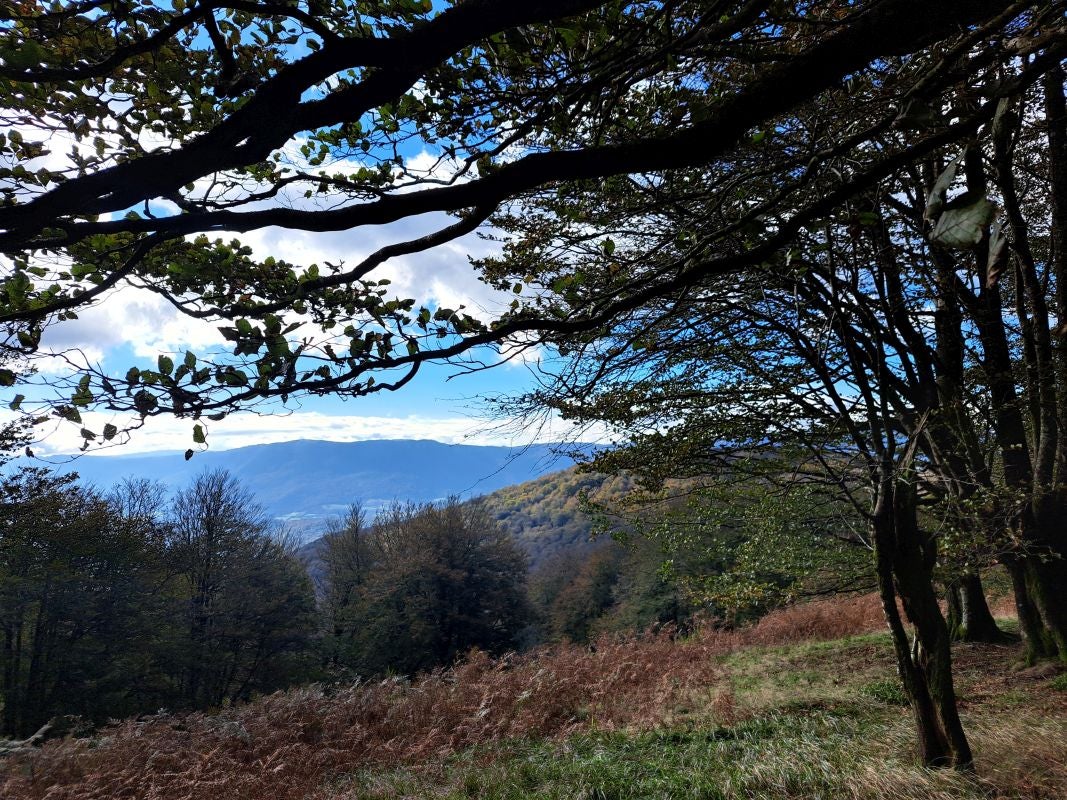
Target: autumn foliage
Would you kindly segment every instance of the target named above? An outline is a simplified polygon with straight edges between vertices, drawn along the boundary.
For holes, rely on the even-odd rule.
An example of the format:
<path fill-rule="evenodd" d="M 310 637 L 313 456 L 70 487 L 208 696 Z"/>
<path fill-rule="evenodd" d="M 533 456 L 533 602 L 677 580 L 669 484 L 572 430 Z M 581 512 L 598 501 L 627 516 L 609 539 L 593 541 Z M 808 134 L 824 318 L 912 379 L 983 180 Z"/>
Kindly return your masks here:
<path fill-rule="evenodd" d="M 864 597 L 812 603 L 772 613 L 751 628 L 729 631 L 708 624 L 686 639 L 675 638 L 669 629 L 639 638 L 602 638 L 592 647 L 563 645 L 494 660 L 477 651 L 451 669 L 436 671 L 413 681 L 393 679 L 341 688 L 312 687 L 272 695 L 217 714 L 159 715 L 114 724 L 94 739 L 68 739 L 50 743 L 30 759 L 9 763 L 0 790 L 5 799 L 35 798 L 93 800 L 124 798 L 157 800 L 198 797 L 297 799 L 322 797 L 329 780 L 365 766 L 419 763 L 442 758 L 469 746 L 514 737 L 562 737 L 586 729 L 651 728 L 668 722 L 699 695 L 716 696 L 717 657 L 749 644 L 769 645 L 811 639 L 828 639 L 880 629 L 882 623 L 876 598 Z"/>

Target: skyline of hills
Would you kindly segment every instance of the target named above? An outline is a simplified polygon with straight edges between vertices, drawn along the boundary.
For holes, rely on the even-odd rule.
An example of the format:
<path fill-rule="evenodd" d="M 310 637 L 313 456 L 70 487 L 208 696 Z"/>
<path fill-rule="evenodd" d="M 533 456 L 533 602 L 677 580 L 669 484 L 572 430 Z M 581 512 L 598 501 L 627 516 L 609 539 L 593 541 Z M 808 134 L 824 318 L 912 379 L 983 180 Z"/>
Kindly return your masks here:
<path fill-rule="evenodd" d="M 504 487 L 520 484 L 573 465 L 573 458 L 555 451 L 556 445 L 537 444 L 520 448 L 496 446 L 445 444 L 431 440 L 397 440 L 338 442 L 319 440 L 298 440 L 200 453 L 187 462 L 180 453 L 119 456 L 85 456 L 55 468 L 61 472 L 77 472 L 83 482 L 105 490 L 130 475 L 160 482 L 172 491 L 186 485 L 201 471 L 220 468 L 230 471 L 253 493 L 269 515 L 308 530 L 338 514 L 357 501 L 370 513 L 393 502 L 428 502 L 456 495 L 464 499 L 489 494 Z"/>

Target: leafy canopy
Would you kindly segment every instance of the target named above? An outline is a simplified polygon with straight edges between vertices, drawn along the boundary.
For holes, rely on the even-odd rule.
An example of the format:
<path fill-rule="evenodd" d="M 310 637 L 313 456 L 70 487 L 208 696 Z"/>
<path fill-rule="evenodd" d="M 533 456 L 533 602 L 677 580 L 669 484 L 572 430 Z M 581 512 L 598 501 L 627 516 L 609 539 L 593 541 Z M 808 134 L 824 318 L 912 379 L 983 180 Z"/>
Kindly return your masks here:
<path fill-rule="evenodd" d="M 117 302 L 118 289 L 133 286 L 156 293 L 184 314 L 216 325 L 232 350 L 167 354 L 114 375 L 83 361 L 46 382 L 55 396 L 19 391 L 11 405 L 81 423 L 85 409 L 212 418 L 276 398 L 333 393 L 355 396 L 401 387 L 430 359 L 453 359 L 515 337 L 598 330 L 605 322 L 706 279 L 762 262 L 807 223 L 893 170 L 969 133 L 993 116 L 998 100 L 1027 85 L 1063 56 L 1062 3 L 976 0 L 858 2 L 671 0 L 652 2 L 465 0 L 434 5 L 426 0 L 284 3 L 237 0 L 169 0 L 157 2 L 4 2 L 0 39 L 0 245 L 4 268 L 0 307 L 5 349 L 21 361 L 0 373 L 0 385 L 25 381 L 49 326 L 63 326 L 92 304 Z M 489 318 L 392 295 L 380 269 L 392 259 L 440 247 L 494 222 L 504 228 L 516 213 L 526 222 L 506 235 L 505 259 L 482 265 L 485 279 L 514 298 Z M 373 228 L 435 212 L 430 234 L 390 242 L 354 263 L 293 264 L 253 251 L 238 234 L 271 227 L 318 232 Z M 716 194 L 722 201 L 705 225 L 650 244 L 657 256 L 647 269 L 617 259 L 633 221 L 672 212 L 659 193 L 667 185 Z M 985 85 L 975 101 L 941 113 L 956 81 L 1025 55 L 1025 67 Z M 557 267 L 543 267 L 560 227 L 597 232 Z M 86 443 L 113 440 L 124 432 L 112 425 L 81 431 Z M 410 158 L 425 148 L 437 161 L 430 171 L 414 169 Z M 801 112 L 814 104 L 826 111 L 823 122 L 809 128 Z M 602 201 L 621 187 L 631 196 L 617 208 Z M 199 422 L 193 440 L 204 444 L 207 424 Z M 579 292 L 595 274 L 597 292 Z M 767 190 L 750 191 L 756 175 Z M 743 247 L 729 233 L 746 231 Z"/>

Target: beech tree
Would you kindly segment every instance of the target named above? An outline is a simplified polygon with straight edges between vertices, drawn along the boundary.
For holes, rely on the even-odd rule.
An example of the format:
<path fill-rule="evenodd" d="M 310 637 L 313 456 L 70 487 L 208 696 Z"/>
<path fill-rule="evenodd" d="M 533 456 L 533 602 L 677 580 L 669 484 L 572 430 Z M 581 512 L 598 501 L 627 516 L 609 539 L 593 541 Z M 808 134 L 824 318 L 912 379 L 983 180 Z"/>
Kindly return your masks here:
<path fill-rule="evenodd" d="M 51 412 L 80 425 L 84 408 L 201 417 L 303 393 L 361 395 L 402 386 L 427 359 L 450 358 L 525 332 L 590 330 L 616 315 L 716 274 L 746 268 L 783 245 L 806 222 L 900 166 L 960 137 L 993 115 L 998 100 L 1037 80 L 1062 54 L 1060 2 L 886 0 L 853 4 L 675 0 L 651 2 L 465 0 L 438 10 L 423 0 L 295 5 L 248 2 L 178 2 L 169 7 L 120 1 L 104 7 L 73 1 L 10 5 L 0 36 L 0 105 L 5 123 L 0 240 L 6 271 L 0 312 L 10 353 L 32 360 L 47 326 L 62 325 L 92 303 L 111 303 L 117 289 L 134 285 L 157 293 L 185 314 L 214 323 L 233 344 L 233 353 L 168 354 L 109 376 L 90 363 L 48 384 L 62 393 Z M 619 278 L 610 291 L 561 318 L 535 301 L 545 276 L 536 269 L 505 282 L 518 291 L 515 307 L 487 324 L 463 312 L 391 296 L 374 271 L 390 259 L 440 246 L 474 230 L 517 198 L 560 196 L 580 221 L 605 180 L 637 181 L 651 191 L 686 167 L 711 166 L 712 187 L 731 199 L 728 227 L 767 222 L 742 251 L 712 253 L 701 243 L 680 244 L 668 268 Z M 453 214 L 425 237 L 390 243 L 356 264 L 292 264 L 254 253 L 232 235 L 271 226 L 312 231 L 365 229 L 435 211 Z M 780 115 L 814 101 L 841 119 L 863 119 L 859 127 L 830 126 L 775 163 L 760 164 L 759 143 L 782 134 Z M 974 103 L 940 116 L 960 79 L 975 73 L 991 75 Z M 427 175 L 408 168 L 404 148 L 417 140 L 438 156 L 438 169 Z M 777 192 L 746 208 L 743 186 L 754 172 L 775 176 Z M 97 431 L 83 426 L 85 442 L 113 440 L 120 432 L 111 424 Z M 990 69 L 1023 58 L 1026 66 L 997 82 Z M 919 127 L 913 135 L 884 139 L 892 126 Z M 5 370 L 0 382 L 13 385 L 20 370 Z M 193 434 L 202 443 L 205 421 Z"/>
<path fill-rule="evenodd" d="M 327 656 L 330 666 L 349 669 L 364 677 L 393 671 L 408 674 L 450 664 L 474 647 L 497 653 L 516 647 L 520 633 L 530 620 L 530 609 L 525 594 L 526 558 L 515 543 L 478 502 L 462 503 L 454 498 L 442 504 L 395 506 L 378 512 L 371 527 L 365 529 L 361 513 L 354 510 L 326 537 L 324 609 L 330 629 Z"/>
<path fill-rule="evenodd" d="M 974 126 L 967 141 L 904 168 L 795 234 L 787 247 L 743 274 L 707 280 L 637 307 L 593 334 L 564 334 L 552 338 L 574 361 L 526 400 L 526 410 L 553 407 L 576 419 L 608 421 L 634 444 L 596 460 L 598 468 L 626 467 L 651 478 L 697 477 L 743 464 L 755 475 L 790 474 L 803 485 L 822 483 L 849 496 L 867 525 L 887 615 L 929 763 L 967 764 L 970 755 L 954 708 L 947 629 L 934 595 L 935 564 L 954 575 L 952 588 L 967 592 L 967 635 L 999 636 L 983 601 L 977 569 L 995 557 L 1010 565 L 1031 653 L 1063 623 L 1058 607 L 1064 544 L 1043 516 L 1063 501 L 1063 472 L 1052 468 L 1057 445 L 1054 338 L 1044 292 L 1065 285 L 1056 250 L 1059 113 L 1046 114 L 1047 138 L 1020 122 L 1041 116 L 1025 108 L 1049 109 L 1049 90 L 1062 101 L 1064 80 L 1058 68 L 1050 71 L 1042 87 L 1001 102 L 990 126 Z M 534 248 L 543 274 L 583 274 L 582 283 L 559 281 L 542 302 L 560 309 L 579 307 L 602 295 L 615 275 L 663 269 L 676 254 L 676 241 L 697 237 L 728 214 L 722 194 L 703 191 L 715 176 L 696 172 L 688 182 L 619 183 L 601 191 L 593 214 L 576 224 L 564 214 L 548 215 L 534 203 L 498 221 L 519 242 L 485 267 L 497 274 L 519 273 Z M 784 119 L 762 162 L 782 160 L 814 130 L 834 124 L 818 106 Z M 704 243 L 709 249 L 744 250 L 767 223 L 760 221 Z M 1021 335 L 1014 342 L 1001 306 L 1001 285 L 1014 296 Z M 749 182 L 744 203 L 775 196 L 779 182 Z M 1025 218 L 1012 183 L 1015 172 L 1025 176 L 1032 201 Z M 919 646 L 912 648 L 895 606 L 899 596 Z M 1028 135 L 1031 151 L 1010 155 L 1007 143 Z M 922 507 L 934 505 L 941 518 L 934 524 Z"/>
<path fill-rule="evenodd" d="M 293 552 L 271 534 L 270 523 L 249 492 L 228 472 L 217 470 L 200 474 L 189 486 L 175 494 L 169 512 L 169 542 L 182 611 L 183 630 L 176 649 L 177 680 L 183 705 L 201 709 L 248 698 L 253 692 L 274 690 L 289 684 L 291 675 L 302 671 L 301 659 L 308 655 L 315 624 L 314 597 L 308 576 Z"/>

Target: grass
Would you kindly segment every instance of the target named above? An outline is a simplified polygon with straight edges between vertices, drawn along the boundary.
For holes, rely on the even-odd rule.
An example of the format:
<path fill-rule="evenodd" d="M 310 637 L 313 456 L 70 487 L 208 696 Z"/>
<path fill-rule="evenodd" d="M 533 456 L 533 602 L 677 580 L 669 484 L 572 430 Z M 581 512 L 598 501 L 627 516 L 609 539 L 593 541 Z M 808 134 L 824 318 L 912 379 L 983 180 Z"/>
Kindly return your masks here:
<path fill-rule="evenodd" d="M 860 692 L 865 695 L 888 705 L 907 706 L 909 701 L 899 681 L 891 679 L 882 679 L 865 684 L 860 687 Z"/>
<path fill-rule="evenodd" d="M 176 798 L 354 800 L 417 798 L 516 800 L 523 798 L 622 800 L 626 798 L 815 798 L 973 800 L 1067 798 L 1067 697 L 1061 677 L 1038 671 L 1013 672 L 1017 645 L 959 645 L 955 651 L 960 706 L 977 758 L 977 775 L 925 770 L 916 765 L 910 709 L 902 705 L 888 638 L 879 628 L 877 604 L 869 599 L 786 610 L 743 632 L 708 629 L 684 642 L 665 634 L 634 640 L 601 640 L 595 650 L 561 647 L 497 661 L 477 654 L 455 668 L 410 682 L 390 681 L 328 693 L 312 688 L 276 695 L 215 716 L 194 715 L 121 723 L 94 741 L 50 743 L 35 757 L 9 766 L 6 779 L 0 773 L 0 796 L 6 799 Z"/>
<path fill-rule="evenodd" d="M 1062 763 L 1063 724 L 1020 725 L 1009 732 L 979 720 L 971 720 L 977 751 L 988 758 L 1001 755 L 1010 735 L 1043 741 L 1039 748 L 997 770 L 981 770 L 977 777 L 922 769 L 909 757 L 911 729 L 900 716 L 817 711 L 809 713 L 773 713 L 721 728 L 668 730 L 633 733 L 609 732 L 574 735 L 561 743 L 546 741 L 516 741 L 459 754 L 436 767 L 362 771 L 334 784 L 326 796 L 340 800 L 391 800 L 395 798 L 518 800 L 522 798 L 628 800 L 689 798 L 711 800 L 756 800 L 778 798 L 934 799 L 974 800 L 994 798 L 1062 798 L 1065 776 Z"/>
<path fill-rule="evenodd" d="M 859 686 L 880 682 L 896 682 L 895 670 L 888 634 L 880 632 L 846 637 L 837 640 L 809 642 L 781 647 L 761 647 L 740 649 L 723 658 L 721 663 L 733 694 L 735 707 L 739 713 L 750 715 L 796 706 L 812 706 L 833 707 L 837 705 L 855 703 Z"/>

